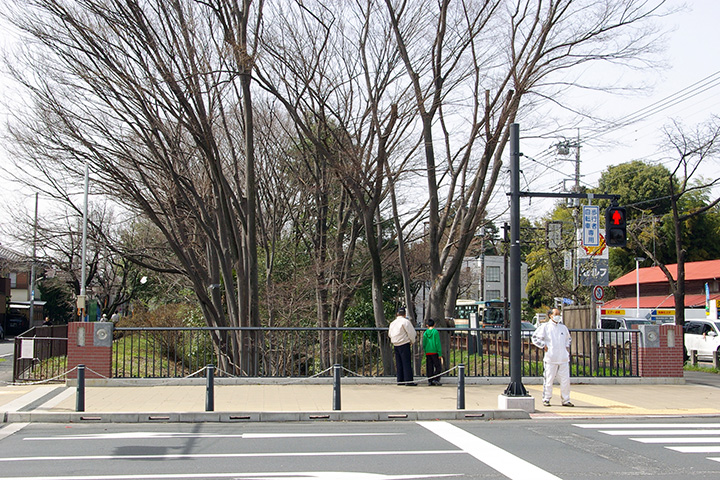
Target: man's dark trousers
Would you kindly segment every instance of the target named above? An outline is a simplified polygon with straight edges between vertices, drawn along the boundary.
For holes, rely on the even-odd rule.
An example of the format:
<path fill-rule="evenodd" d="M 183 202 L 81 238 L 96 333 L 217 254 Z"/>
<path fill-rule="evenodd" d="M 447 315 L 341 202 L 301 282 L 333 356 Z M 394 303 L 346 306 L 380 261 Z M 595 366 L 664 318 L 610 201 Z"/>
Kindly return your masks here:
<path fill-rule="evenodd" d="M 397 381 L 399 384 L 405 382 L 413 382 L 411 343 L 407 343 L 405 344 L 394 347 L 397 375 Z"/>

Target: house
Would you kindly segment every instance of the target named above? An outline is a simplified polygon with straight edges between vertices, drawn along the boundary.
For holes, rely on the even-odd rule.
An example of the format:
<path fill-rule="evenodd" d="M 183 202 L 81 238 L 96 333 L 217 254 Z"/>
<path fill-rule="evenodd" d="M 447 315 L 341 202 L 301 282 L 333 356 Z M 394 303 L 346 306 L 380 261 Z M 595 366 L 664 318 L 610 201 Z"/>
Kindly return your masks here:
<path fill-rule="evenodd" d="M 21 332 L 32 326 L 41 325 L 44 317 L 43 310 L 45 302 L 41 301 L 37 289 L 34 301 L 31 302 L 31 260 L 25 256 L 0 244 L 0 322 L 5 332 L 12 334 Z M 29 321 L 31 306 L 33 313 L 33 321 Z"/>
<path fill-rule="evenodd" d="M 653 318 L 657 321 L 664 321 L 674 319 L 675 305 L 669 282 L 660 267 L 646 267 L 634 270 L 610 283 L 609 286 L 614 287 L 617 297 L 601 306 L 601 316 L 614 315 Z M 686 318 L 703 318 L 707 316 L 706 308 L 709 304 L 720 300 L 720 260 L 697 261 L 685 263 L 685 306 Z M 665 265 L 674 278 L 677 278 L 677 264 Z"/>

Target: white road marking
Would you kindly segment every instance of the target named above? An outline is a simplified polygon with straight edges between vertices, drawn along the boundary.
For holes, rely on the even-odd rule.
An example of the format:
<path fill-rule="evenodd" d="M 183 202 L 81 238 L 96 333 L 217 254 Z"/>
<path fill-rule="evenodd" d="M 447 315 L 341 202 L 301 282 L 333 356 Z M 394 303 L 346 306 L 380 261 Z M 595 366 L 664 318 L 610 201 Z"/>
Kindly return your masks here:
<path fill-rule="evenodd" d="M 19 431 L 30 423 L 12 423 L 8 425 L 0 428 L 0 440 L 1 440 Z"/>
<path fill-rule="evenodd" d="M 211 473 L 178 474 L 107 475 L 74 476 L 42 476 L 10 477 L 15 480 L 128 480 L 201 479 L 205 480 L 225 478 L 261 480 L 274 480 L 278 479 L 287 480 L 406 480 L 460 476 L 456 474 L 421 474 L 389 475 L 360 472 L 271 472 L 249 473 Z"/>
<path fill-rule="evenodd" d="M 673 444 L 690 443 L 720 443 L 720 436 L 718 437 L 667 437 L 645 438 L 631 438 L 629 439 L 637 442 L 649 444 L 658 443 L 669 443 Z"/>
<path fill-rule="evenodd" d="M 450 443 L 455 445 L 464 451 L 500 473 L 512 479 L 523 480 L 531 479 L 536 480 L 560 480 L 559 478 L 520 458 L 447 422 L 419 422 L 417 423 Z"/>
<path fill-rule="evenodd" d="M 699 435 L 703 436 L 708 435 L 716 435 L 720 434 L 720 429 L 711 429 L 705 430 L 701 429 L 697 430 L 689 429 L 680 430 L 668 429 L 659 429 L 657 430 L 599 430 L 600 433 L 616 436 L 633 436 L 637 435 L 640 436 L 663 435 Z"/>
<path fill-rule="evenodd" d="M 231 438 L 254 439 L 297 438 L 340 437 L 369 436 L 388 436 L 405 435 L 398 433 L 274 433 L 270 434 L 260 433 L 228 434 L 204 434 L 172 432 L 124 432 L 122 433 L 92 434 L 72 435 L 61 435 L 45 437 L 28 437 L 23 440 L 36 441 L 88 440 L 146 439 L 198 438 Z"/>
<path fill-rule="evenodd" d="M 710 446 L 678 446 L 680 447 L 666 446 L 665 448 L 683 453 L 720 453 L 720 446 L 716 445 L 712 445 Z"/>
<path fill-rule="evenodd" d="M 573 424 L 575 427 L 591 429 L 612 429 L 616 428 L 621 429 L 644 429 L 663 428 L 667 429 L 672 428 L 684 429 L 693 428 L 720 428 L 720 423 L 679 423 L 675 424 L 657 423 L 645 423 L 647 424 L 630 423 L 616 424 L 597 423 L 593 424 Z"/>
<path fill-rule="evenodd" d="M 574 424 L 574 426 L 582 428 L 595 428 L 601 433 L 614 436 L 622 435 L 627 436 L 630 440 L 646 444 L 663 444 L 664 448 L 682 453 L 699 453 L 703 454 L 714 453 L 720 453 L 720 435 L 719 423 L 677 423 L 655 424 Z M 705 457 L 710 460 L 720 461 L 720 458 Z M 678 446 L 682 444 L 701 444 L 689 446 Z"/>
<path fill-rule="evenodd" d="M 194 454 L 135 455 L 89 455 L 14 457 L 0 458 L 0 463 L 7 463 L 43 461 L 68 461 L 73 460 L 77 461 L 114 460 L 164 460 L 187 459 L 234 458 L 294 457 L 357 456 L 432 455 L 465 454 L 463 450 L 429 450 L 411 451 L 358 451 L 302 452 L 278 452 L 256 453 Z"/>

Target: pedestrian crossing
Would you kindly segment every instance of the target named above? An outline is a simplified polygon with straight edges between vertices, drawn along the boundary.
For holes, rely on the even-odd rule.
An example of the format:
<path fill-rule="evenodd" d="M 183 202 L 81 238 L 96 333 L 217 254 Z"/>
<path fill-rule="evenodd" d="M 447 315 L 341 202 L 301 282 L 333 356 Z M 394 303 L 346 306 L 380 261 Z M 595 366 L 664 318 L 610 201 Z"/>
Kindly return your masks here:
<path fill-rule="evenodd" d="M 612 436 L 623 436 L 633 441 L 645 444 L 656 444 L 664 446 L 664 448 L 681 453 L 708 454 L 720 454 L 720 423 L 705 422 L 707 423 L 700 423 L 604 423 L 572 424 L 576 427 L 584 429 L 592 429 L 604 434 Z M 707 456 L 708 460 L 720 462 L 720 456 Z"/>

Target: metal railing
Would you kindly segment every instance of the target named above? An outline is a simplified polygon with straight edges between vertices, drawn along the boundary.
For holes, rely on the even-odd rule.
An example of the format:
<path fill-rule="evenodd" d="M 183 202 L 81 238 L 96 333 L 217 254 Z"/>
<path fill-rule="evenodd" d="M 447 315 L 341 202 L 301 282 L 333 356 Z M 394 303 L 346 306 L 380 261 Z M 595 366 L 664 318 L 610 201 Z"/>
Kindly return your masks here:
<path fill-rule="evenodd" d="M 265 327 L 221 328 L 122 328 L 116 328 L 113 352 L 113 376 L 117 378 L 177 378 L 185 376 L 209 364 L 218 365 L 216 376 L 279 377 L 306 377 L 316 375 L 330 376 L 329 367 L 338 363 L 354 375 L 372 377 L 392 376 L 394 372 L 393 352 L 385 329 L 369 328 L 272 328 Z M 571 376 L 637 377 L 638 361 L 631 347 L 639 332 L 590 329 L 571 329 Z M 510 375 L 509 329 L 494 328 L 490 329 L 438 329 L 448 349 L 442 368 L 450 370 L 461 364 L 465 365 L 465 374 L 469 377 L 504 377 Z M 522 358 L 523 376 L 543 376 L 543 351 L 532 345 L 530 335 L 522 335 Z M 416 341 L 413 350 L 415 375 L 420 376 L 425 370 L 421 342 Z"/>
<path fill-rule="evenodd" d="M 45 381 L 63 374 L 67 369 L 67 325 L 36 326 L 14 338 L 14 346 L 13 379 L 20 382 Z M 58 381 L 65 381 L 61 377 Z"/>

